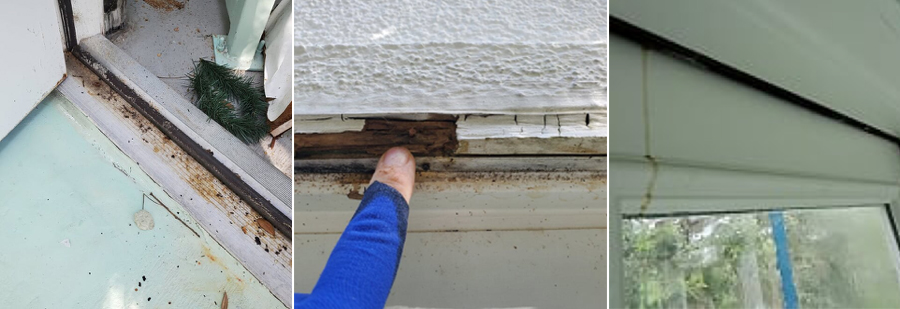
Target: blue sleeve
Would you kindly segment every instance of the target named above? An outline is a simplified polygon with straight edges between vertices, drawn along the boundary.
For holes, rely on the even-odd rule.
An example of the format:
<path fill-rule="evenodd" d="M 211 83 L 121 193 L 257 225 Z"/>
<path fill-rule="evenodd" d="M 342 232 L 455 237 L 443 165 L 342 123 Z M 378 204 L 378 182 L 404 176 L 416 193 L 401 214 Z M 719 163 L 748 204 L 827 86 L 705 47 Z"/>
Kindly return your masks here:
<path fill-rule="evenodd" d="M 376 181 L 366 191 L 359 207 L 338 241 L 312 293 L 308 295 L 299 294 L 295 295 L 295 308 L 384 308 L 397 271 L 405 240 L 409 207 L 400 193 L 389 186 Z"/>

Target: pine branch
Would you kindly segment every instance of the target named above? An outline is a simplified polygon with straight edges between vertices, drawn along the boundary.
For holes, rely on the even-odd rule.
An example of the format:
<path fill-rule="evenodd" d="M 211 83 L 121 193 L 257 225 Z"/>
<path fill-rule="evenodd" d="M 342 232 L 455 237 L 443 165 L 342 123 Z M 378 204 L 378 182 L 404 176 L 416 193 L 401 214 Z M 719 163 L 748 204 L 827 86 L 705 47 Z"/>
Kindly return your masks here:
<path fill-rule="evenodd" d="M 260 88 L 253 86 L 252 78 L 237 76 L 231 69 L 206 60 L 201 59 L 195 66 L 193 73 L 189 77 L 190 82 L 189 86 L 198 99 L 194 104 L 202 111 L 239 139 L 245 143 L 257 142 L 268 133 L 268 127 L 265 116 L 268 105 L 263 92 Z"/>

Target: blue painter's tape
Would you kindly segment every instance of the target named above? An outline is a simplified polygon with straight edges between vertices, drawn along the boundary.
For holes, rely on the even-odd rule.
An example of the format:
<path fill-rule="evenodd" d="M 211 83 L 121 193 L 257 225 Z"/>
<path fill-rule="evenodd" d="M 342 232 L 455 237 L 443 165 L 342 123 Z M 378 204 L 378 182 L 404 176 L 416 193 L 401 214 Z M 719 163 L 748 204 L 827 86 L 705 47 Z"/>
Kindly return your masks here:
<path fill-rule="evenodd" d="M 779 211 L 769 212 L 769 217 L 773 230 L 772 234 L 776 250 L 777 267 L 780 273 L 783 299 L 785 309 L 798 309 L 798 300 L 793 278 L 792 265 L 790 258 L 788 242 L 783 213 Z"/>

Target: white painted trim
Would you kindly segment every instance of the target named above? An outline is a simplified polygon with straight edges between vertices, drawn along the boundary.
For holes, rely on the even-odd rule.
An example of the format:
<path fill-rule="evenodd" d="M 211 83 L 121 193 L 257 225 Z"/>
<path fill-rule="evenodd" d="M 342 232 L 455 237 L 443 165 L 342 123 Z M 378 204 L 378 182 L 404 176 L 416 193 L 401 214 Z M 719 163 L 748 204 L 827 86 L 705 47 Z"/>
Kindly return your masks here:
<path fill-rule="evenodd" d="M 275 99 L 269 103 L 267 114 L 268 121 L 274 121 L 283 113 L 293 100 L 293 39 L 293 18 L 291 1 L 282 1 L 274 9 L 268 20 L 264 37 L 266 48 L 264 67 L 264 88 L 267 97 Z"/>
<path fill-rule="evenodd" d="M 528 115 L 459 115 L 457 123 L 458 154 L 479 155 L 494 155 L 509 154 L 513 155 L 532 154 L 556 155 L 567 154 L 588 154 L 599 155 L 606 154 L 608 130 L 604 114 Z"/>
<path fill-rule="evenodd" d="M 461 140 L 470 140 L 494 138 L 521 138 L 532 137 L 541 138 L 564 137 L 604 137 L 608 135 L 605 118 L 598 114 L 568 114 L 566 115 L 461 115 L 457 121 L 457 137 Z"/>
<path fill-rule="evenodd" d="M 345 119 L 340 116 L 319 116 L 311 117 L 295 116 L 294 120 L 294 133 L 304 134 L 305 133 L 337 133 L 353 131 L 362 131 L 366 121 L 362 119 Z"/>
<path fill-rule="evenodd" d="M 647 161 L 613 159 L 610 164 L 617 177 L 610 185 L 623 215 L 653 215 L 681 213 L 730 212 L 788 208 L 807 208 L 880 204 L 890 204 L 899 197 L 900 190 L 896 183 L 863 181 L 794 175 L 782 175 L 769 173 L 673 164 L 653 164 Z"/>
<path fill-rule="evenodd" d="M 76 44 L 83 39 L 96 35 L 103 35 L 104 23 L 103 0 L 72 0 L 72 7 L 76 36 Z M 136 3 L 131 3 L 131 5 L 138 4 Z"/>

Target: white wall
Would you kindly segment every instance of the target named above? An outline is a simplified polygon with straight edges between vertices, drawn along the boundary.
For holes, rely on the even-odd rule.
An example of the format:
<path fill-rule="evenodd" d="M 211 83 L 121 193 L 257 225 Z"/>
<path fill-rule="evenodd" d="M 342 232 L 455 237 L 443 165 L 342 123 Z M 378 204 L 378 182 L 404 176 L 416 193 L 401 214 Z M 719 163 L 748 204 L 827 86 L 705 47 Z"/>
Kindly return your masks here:
<path fill-rule="evenodd" d="M 4 138 L 64 77 L 65 67 L 63 56 L 63 43 L 59 34 L 61 29 L 56 0 L 36 0 L 38 1 L 16 2 L 8 5 L 0 13 L 0 27 L 5 30 L 0 31 L 0 40 L 9 44 L 0 51 L 0 58 L 7 60 L 4 71 L 0 76 L 0 93 L 3 93 L 3 100 L 0 104 L 0 139 Z"/>

